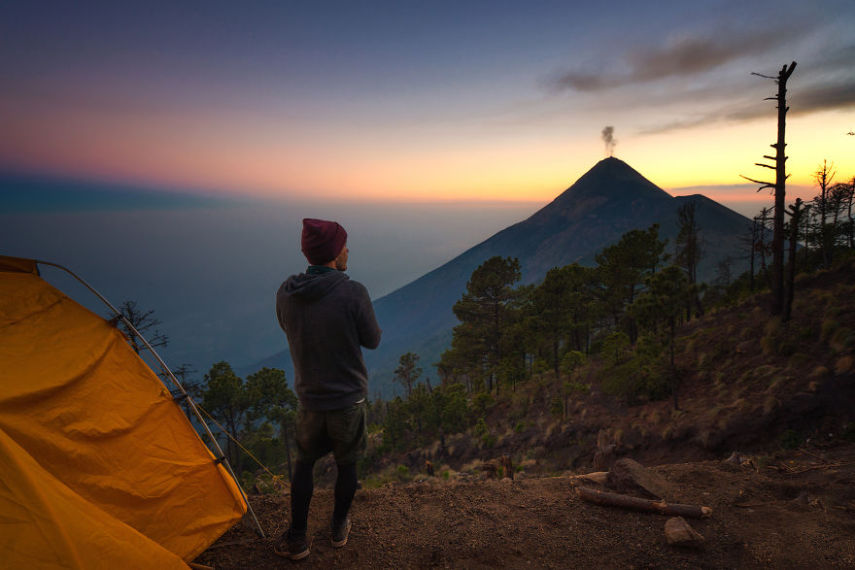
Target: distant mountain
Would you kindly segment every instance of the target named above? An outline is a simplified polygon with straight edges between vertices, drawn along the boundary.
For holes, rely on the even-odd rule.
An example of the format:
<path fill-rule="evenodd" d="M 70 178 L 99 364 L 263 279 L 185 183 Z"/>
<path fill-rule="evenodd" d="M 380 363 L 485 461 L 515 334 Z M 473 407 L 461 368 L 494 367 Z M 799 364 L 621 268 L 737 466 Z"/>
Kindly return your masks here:
<path fill-rule="evenodd" d="M 660 224 L 660 237 L 670 239 L 666 251 L 672 253 L 678 228 L 678 208 L 687 202 L 694 202 L 704 252 L 698 270 L 699 281 L 711 281 L 715 276 L 719 262 L 742 253 L 740 238 L 746 234 L 751 222 L 743 216 L 703 196 L 674 197 L 659 188 L 621 160 L 608 158 L 599 162 L 557 198 L 527 219 L 501 231 L 438 268 L 405 286 L 375 301 L 376 314 L 383 331 L 383 341 L 376 351 L 364 351 L 371 378 L 371 397 L 378 393 L 388 398 L 397 390 L 391 379 L 400 355 L 409 351 L 419 354 L 426 376 L 435 378 L 434 364 L 450 342 L 451 330 L 457 323 L 451 308 L 461 296 L 474 269 L 491 256 L 517 257 L 521 264 L 523 284 L 539 282 L 549 269 L 577 262 L 584 265 L 593 265 L 596 254 L 632 229 L 645 229 L 655 222 Z M 290 365 L 287 350 L 271 357 L 258 365 L 277 366 Z M 745 259 L 733 259 L 731 263 L 732 276 L 740 275 L 747 267 Z"/>
<path fill-rule="evenodd" d="M 0 212 L 6 213 L 77 212 L 192 208 L 233 204 L 237 200 L 221 197 L 215 197 L 183 191 L 173 191 L 78 179 L 57 177 L 41 174 L 25 174 L 0 171 Z"/>

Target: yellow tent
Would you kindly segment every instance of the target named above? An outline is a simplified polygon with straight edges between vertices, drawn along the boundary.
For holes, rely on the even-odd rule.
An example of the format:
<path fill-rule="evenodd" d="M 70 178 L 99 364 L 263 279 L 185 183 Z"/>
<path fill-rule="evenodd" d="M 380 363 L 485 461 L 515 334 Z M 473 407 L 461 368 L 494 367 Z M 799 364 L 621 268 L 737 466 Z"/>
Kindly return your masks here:
<path fill-rule="evenodd" d="M 108 321 L 87 310 L 40 278 L 36 261 L 0 256 L 0 566 L 11 568 L 183 568 L 245 514 L 247 506 L 239 489 L 224 467 L 215 460 L 162 382 L 129 346 L 121 332 Z"/>

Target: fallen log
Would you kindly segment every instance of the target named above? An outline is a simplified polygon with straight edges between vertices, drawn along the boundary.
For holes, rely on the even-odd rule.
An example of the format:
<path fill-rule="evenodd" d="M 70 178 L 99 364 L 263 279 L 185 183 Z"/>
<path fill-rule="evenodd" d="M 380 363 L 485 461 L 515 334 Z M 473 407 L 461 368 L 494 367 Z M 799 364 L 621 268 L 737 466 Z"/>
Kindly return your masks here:
<path fill-rule="evenodd" d="M 712 513 L 711 507 L 672 503 L 668 503 L 663 500 L 651 500 L 598 490 L 586 487 L 580 486 L 576 488 L 579 498 L 592 503 L 648 512 L 654 512 L 671 516 L 679 516 L 693 518 L 700 518 L 709 517 Z"/>

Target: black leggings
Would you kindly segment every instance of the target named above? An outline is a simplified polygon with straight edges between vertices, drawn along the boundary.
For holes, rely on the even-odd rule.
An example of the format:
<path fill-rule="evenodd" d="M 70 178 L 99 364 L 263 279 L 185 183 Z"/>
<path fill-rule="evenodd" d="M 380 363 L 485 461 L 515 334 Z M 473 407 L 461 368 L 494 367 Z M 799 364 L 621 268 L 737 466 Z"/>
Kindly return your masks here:
<path fill-rule="evenodd" d="M 307 463 L 297 460 L 291 487 L 291 530 L 298 534 L 306 532 L 309 507 L 313 493 L 313 471 L 314 463 Z M 337 464 L 337 475 L 335 487 L 335 505 L 333 515 L 334 521 L 341 521 L 348 515 L 357 487 L 357 478 L 356 463 L 344 465 Z"/>

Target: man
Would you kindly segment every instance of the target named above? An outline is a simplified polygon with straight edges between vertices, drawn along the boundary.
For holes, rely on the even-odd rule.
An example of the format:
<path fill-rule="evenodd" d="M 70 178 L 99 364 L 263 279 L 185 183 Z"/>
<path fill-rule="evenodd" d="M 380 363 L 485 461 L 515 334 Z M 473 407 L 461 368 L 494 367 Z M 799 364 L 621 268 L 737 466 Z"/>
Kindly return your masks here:
<path fill-rule="evenodd" d="M 308 512 L 313 490 L 313 466 L 318 459 L 332 451 L 337 465 L 334 510 L 331 523 L 331 545 L 337 548 L 346 545 L 351 525 L 349 511 L 357 486 L 356 462 L 364 452 L 366 444 L 366 417 L 367 373 L 361 351 L 362 346 L 372 349 L 379 345 L 381 334 L 366 287 L 345 275 L 348 259 L 347 232 L 336 222 L 308 218 L 303 220 L 302 250 L 310 264 L 305 273 L 289 277 L 277 291 L 276 309 L 279 322 L 286 334 L 295 371 L 295 388 L 299 401 L 296 429 L 297 460 L 291 487 L 291 523 L 274 548 L 277 554 L 297 561 L 309 555 L 310 544 L 306 537 Z"/>

